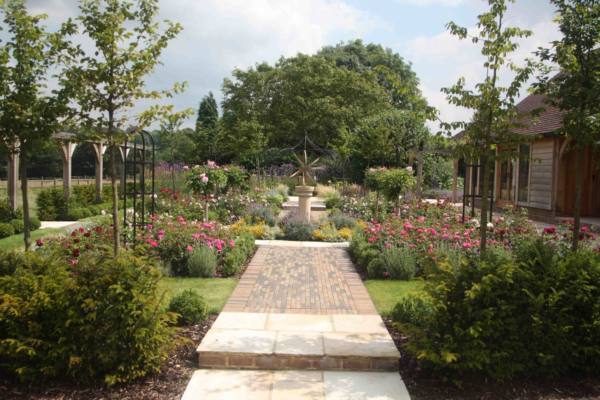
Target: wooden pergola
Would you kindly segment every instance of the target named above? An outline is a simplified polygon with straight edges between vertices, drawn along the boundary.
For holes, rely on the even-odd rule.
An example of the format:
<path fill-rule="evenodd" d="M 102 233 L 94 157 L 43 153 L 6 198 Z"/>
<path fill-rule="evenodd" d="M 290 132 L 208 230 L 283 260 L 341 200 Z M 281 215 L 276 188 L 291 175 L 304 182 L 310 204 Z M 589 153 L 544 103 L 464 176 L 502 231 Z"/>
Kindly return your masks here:
<path fill-rule="evenodd" d="M 58 132 L 51 136 L 60 146 L 63 165 L 63 188 L 65 199 L 70 196 L 72 184 L 72 157 L 75 149 L 80 142 L 75 133 L 67 132 Z M 19 156 L 18 151 L 8 154 L 8 174 L 7 191 L 9 204 L 14 209 L 18 207 L 17 196 L 19 176 Z M 99 202 L 102 198 L 103 182 L 103 156 L 107 148 L 105 141 L 84 140 L 93 146 L 95 158 L 95 180 L 96 198 Z M 123 161 L 127 156 L 131 148 L 130 144 L 124 144 L 118 148 Z M 121 190 L 123 190 L 125 185 L 124 178 L 120 177 Z"/>

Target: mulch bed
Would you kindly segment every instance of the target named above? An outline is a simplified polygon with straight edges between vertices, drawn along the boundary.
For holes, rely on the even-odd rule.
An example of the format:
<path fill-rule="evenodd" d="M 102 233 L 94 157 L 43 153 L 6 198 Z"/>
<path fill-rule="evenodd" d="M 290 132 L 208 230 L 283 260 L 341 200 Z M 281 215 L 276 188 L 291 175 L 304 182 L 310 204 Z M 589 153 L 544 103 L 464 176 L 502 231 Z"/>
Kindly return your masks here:
<path fill-rule="evenodd" d="M 74 383 L 60 383 L 29 386 L 0 382 L 0 399 L 12 400 L 17 399 L 64 400 L 103 400 L 107 399 L 136 400 L 142 399 L 149 400 L 171 400 L 180 399 L 193 373 L 197 368 L 197 358 L 195 349 L 214 322 L 216 315 L 211 315 L 200 325 L 184 327 L 179 335 L 185 341 L 176 347 L 170 354 L 167 363 L 160 372 L 135 381 L 126 385 L 119 385 L 114 387 L 98 386 L 94 387 L 86 386 L 79 386 Z"/>
<path fill-rule="evenodd" d="M 552 400 L 584 400 L 600 399 L 600 378 L 564 378 L 541 380 L 517 380 L 499 383 L 478 378 L 462 378 L 461 387 L 435 376 L 431 373 L 420 369 L 416 359 L 405 350 L 403 346 L 407 342 L 407 338 L 393 326 L 390 318 L 384 318 L 387 327 L 401 354 L 400 365 L 400 374 L 408 389 L 412 400 Z"/>

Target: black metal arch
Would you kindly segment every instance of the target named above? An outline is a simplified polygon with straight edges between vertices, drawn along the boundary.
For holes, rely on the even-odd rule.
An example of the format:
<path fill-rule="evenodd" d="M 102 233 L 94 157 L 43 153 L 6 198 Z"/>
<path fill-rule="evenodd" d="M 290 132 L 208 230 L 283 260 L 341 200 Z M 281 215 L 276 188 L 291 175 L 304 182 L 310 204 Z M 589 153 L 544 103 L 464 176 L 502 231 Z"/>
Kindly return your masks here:
<path fill-rule="evenodd" d="M 143 130 L 133 136 L 132 143 L 125 143 L 123 147 L 123 177 L 125 184 L 125 189 L 123 195 L 123 199 L 124 227 L 132 227 L 132 241 L 134 245 L 137 238 L 137 228 L 144 230 L 151 221 L 150 217 L 155 214 L 156 197 L 155 184 L 155 146 L 153 137 L 147 131 Z M 150 170 L 151 189 L 148 193 L 146 184 L 147 180 L 146 174 L 148 169 Z M 128 169 L 133 169 L 133 181 L 130 186 L 127 181 Z M 130 220 L 128 217 L 128 199 L 132 201 L 131 205 L 132 211 Z M 131 162 L 128 162 L 128 149 L 131 149 L 133 153 Z M 123 242 L 127 242 L 128 236 L 126 231 Z M 149 207 L 146 206 L 149 200 Z"/>

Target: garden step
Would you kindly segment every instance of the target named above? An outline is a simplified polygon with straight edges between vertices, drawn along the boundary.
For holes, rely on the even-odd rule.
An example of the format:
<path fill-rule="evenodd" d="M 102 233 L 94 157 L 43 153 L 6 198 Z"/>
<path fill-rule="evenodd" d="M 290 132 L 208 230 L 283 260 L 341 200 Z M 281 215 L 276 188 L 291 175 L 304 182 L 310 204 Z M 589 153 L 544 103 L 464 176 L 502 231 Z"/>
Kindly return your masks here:
<path fill-rule="evenodd" d="M 404 383 L 398 373 L 382 372 L 313 371 L 302 371 L 294 370 L 286 371 L 214 370 L 209 370 L 204 369 L 195 371 L 183 395 L 182 400 L 214 400 L 233 399 L 256 400 L 292 400 L 296 399 L 319 400 L 411 400 Z"/>
<path fill-rule="evenodd" d="M 197 349 L 200 366 L 204 368 L 265 369 L 347 370 L 358 371 L 397 371 L 400 355 L 381 318 L 376 315 L 327 315 L 223 312 L 218 318 Z"/>
<path fill-rule="evenodd" d="M 300 206 L 298 202 L 286 202 L 282 204 L 282 209 L 285 210 L 291 210 L 296 209 Z M 321 203 L 317 203 L 311 202 L 311 210 L 314 211 L 322 211 L 326 210 L 326 208 L 325 204 Z"/>

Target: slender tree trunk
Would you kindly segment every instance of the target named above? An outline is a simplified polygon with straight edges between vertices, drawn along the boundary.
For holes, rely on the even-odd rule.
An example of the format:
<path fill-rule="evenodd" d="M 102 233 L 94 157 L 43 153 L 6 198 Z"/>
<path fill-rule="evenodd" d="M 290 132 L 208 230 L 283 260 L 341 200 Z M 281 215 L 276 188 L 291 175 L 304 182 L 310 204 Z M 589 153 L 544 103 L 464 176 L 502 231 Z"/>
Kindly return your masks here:
<path fill-rule="evenodd" d="M 118 192 L 117 177 L 116 160 L 117 152 L 116 145 L 112 145 L 111 150 L 110 168 L 111 174 L 112 200 L 113 226 L 113 253 L 115 257 L 118 256 L 120 245 L 119 221 L 118 210 Z M 126 171 L 123 171 L 125 178 L 126 176 Z M 125 179 L 125 189 L 127 184 Z"/>
<path fill-rule="evenodd" d="M 487 228 L 488 218 L 489 198 L 488 200 L 489 189 L 490 181 L 489 183 L 488 162 L 488 156 L 487 152 L 481 157 L 480 162 L 481 164 L 480 171 L 483 175 L 482 197 L 481 200 L 481 211 L 480 234 L 480 254 L 482 255 L 485 253 L 487 245 Z"/>
<path fill-rule="evenodd" d="M 583 175 L 584 148 L 580 147 L 577 151 L 577 158 L 575 172 L 575 191 L 574 214 L 574 221 L 572 241 L 572 250 L 575 251 L 578 249 L 581 224 L 581 209 L 582 197 Z"/>
<path fill-rule="evenodd" d="M 29 250 L 31 244 L 30 235 L 30 221 L 29 204 L 28 189 L 27 166 L 27 159 L 25 154 L 21 153 L 20 168 L 21 181 L 22 199 L 23 216 L 24 228 L 23 235 L 24 241 L 25 251 Z"/>

